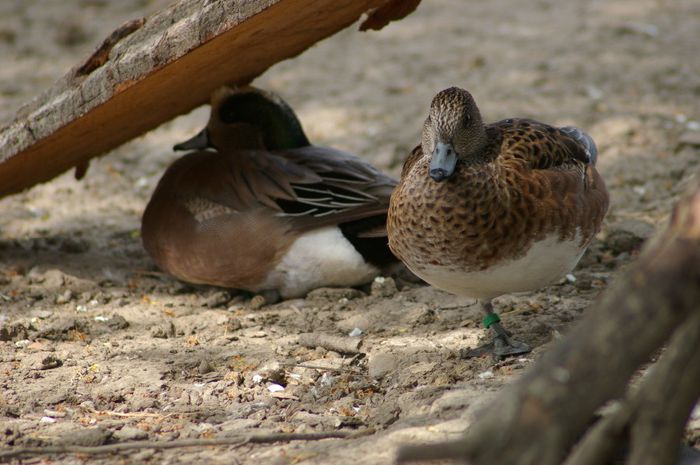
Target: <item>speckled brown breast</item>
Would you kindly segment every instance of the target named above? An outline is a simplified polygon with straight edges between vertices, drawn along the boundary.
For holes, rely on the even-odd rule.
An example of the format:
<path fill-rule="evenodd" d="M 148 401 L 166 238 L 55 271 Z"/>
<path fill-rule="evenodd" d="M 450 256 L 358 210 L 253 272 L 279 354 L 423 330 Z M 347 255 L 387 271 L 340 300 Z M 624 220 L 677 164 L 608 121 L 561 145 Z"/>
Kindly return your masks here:
<path fill-rule="evenodd" d="M 393 252 L 415 272 L 430 265 L 465 271 L 478 271 L 524 256 L 532 244 L 553 235 L 563 240 L 574 240 L 579 233 L 581 251 L 585 248 L 599 229 L 608 204 L 608 195 L 602 180 L 593 166 L 583 167 L 565 166 L 532 170 L 533 161 L 527 158 L 533 149 L 527 149 L 529 141 L 525 136 L 506 140 L 492 160 L 468 165 L 460 162 L 454 175 L 444 182 L 437 183 L 428 176 L 429 157 L 423 157 L 420 146 L 416 148 L 407 162 L 400 182 L 392 196 L 388 217 L 389 244 Z M 551 148 L 549 157 L 556 157 L 556 146 L 548 147 L 546 139 L 536 150 Z"/>

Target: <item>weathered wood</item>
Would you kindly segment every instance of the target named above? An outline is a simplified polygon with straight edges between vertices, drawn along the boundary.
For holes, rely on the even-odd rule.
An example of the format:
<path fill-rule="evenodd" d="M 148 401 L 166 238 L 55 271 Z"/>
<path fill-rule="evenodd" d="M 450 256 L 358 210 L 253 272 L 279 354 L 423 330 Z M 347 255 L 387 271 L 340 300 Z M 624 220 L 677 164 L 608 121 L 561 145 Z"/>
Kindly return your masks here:
<path fill-rule="evenodd" d="M 211 91 L 224 84 L 243 84 L 249 82 L 277 62 L 297 55 L 316 42 L 350 25 L 367 12 L 367 27 L 379 27 L 395 17 L 401 17 L 414 9 L 418 2 L 411 0 L 412 9 L 398 8 L 395 0 L 184 0 L 144 20 L 133 20 L 116 29 L 88 59 L 84 60 L 42 95 L 20 109 L 13 121 L 0 130 L 0 197 L 23 190 L 37 183 L 46 181 L 75 166 L 83 170 L 88 161 L 153 128 L 208 101 Z"/>
<path fill-rule="evenodd" d="M 695 313 L 677 330 L 661 358 L 644 377 L 638 388 L 622 402 L 620 407 L 596 423 L 571 453 L 564 465 L 596 465 L 611 462 L 624 446 L 631 450 L 626 463 L 638 465 L 650 464 L 657 465 L 668 465 L 678 463 L 679 441 L 691 410 L 700 393 L 700 313 Z"/>
<path fill-rule="evenodd" d="M 313 333 L 305 333 L 300 335 L 299 336 L 299 344 L 311 348 L 319 347 L 345 354 L 356 354 L 361 352 L 360 347 L 362 343 L 362 340 L 358 338 L 337 336 L 325 334 Z"/>
<path fill-rule="evenodd" d="M 700 311 L 688 319 L 676 332 L 661 360 L 653 367 L 639 389 L 637 404 L 640 406 L 635 413 L 634 421 L 631 425 L 631 451 L 626 463 L 638 465 L 669 465 L 678 463 L 679 442 L 690 414 L 700 395 Z"/>

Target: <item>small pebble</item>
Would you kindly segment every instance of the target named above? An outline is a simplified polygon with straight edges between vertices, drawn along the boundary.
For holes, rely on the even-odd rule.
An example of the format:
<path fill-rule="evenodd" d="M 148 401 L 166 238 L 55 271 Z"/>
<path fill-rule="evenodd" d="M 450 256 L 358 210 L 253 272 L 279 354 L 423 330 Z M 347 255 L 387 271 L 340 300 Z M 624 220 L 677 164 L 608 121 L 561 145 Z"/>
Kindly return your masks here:
<path fill-rule="evenodd" d="M 61 438 L 61 444 L 73 445 L 85 447 L 93 447 L 102 445 L 108 443 L 112 437 L 113 434 L 111 430 L 99 426 L 95 428 L 76 428 L 75 430 L 64 433 Z M 94 424 L 91 421 L 90 424 Z"/>
<path fill-rule="evenodd" d="M 73 299 L 73 294 L 71 290 L 70 289 L 66 289 L 65 291 L 56 297 L 55 302 L 56 304 L 61 305 L 67 303 Z"/>
<path fill-rule="evenodd" d="M 205 374 L 214 371 L 214 370 L 211 365 L 207 360 L 203 359 L 200 363 L 198 367 L 198 372 L 201 374 Z"/>
<path fill-rule="evenodd" d="M 700 122 L 696 121 L 688 121 L 686 125 L 686 127 L 688 130 L 695 131 L 700 131 Z"/>
<path fill-rule="evenodd" d="M 212 294 L 206 299 L 205 304 L 208 308 L 212 308 L 225 307 L 231 299 L 230 294 L 224 291 L 220 291 Z"/>
<path fill-rule="evenodd" d="M 395 355 L 386 353 L 380 353 L 370 357 L 368 364 L 368 375 L 375 380 L 383 377 L 398 367 L 398 359 Z"/>
<path fill-rule="evenodd" d="M 329 387 L 333 385 L 335 381 L 335 377 L 327 372 L 324 372 L 318 382 L 321 386 L 325 387 Z"/>
<path fill-rule="evenodd" d="M 243 327 L 242 326 L 240 319 L 233 317 L 229 317 L 225 324 L 225 328 L 227 332 L 234 332 L 239 330 Z"/>
<path fill-rule="evenodd" d="M 617 230 L 610 233 L 606 239 L 606 243 L 608 247 L 613 253 L 617 255 L 639 249 L 643 243 L 643 239 L 628 231 Z"/>
<path fill-rule="evenodd" d="M 54 269 L 50 269 L 45 272 L 43 276 L 43 282 L 45 287 L 55 289 L 63 287 L 65 282 L 65 276 L 60 270 Z"/>
<path fill-rule="evenodd" d="M 371 287 L 371 295 L 375 297 L 390 297 L 396 294 L 398 291 L 396 284 L 393 278 L 389 277 L 383 277 L 379 276 L 372 282 Z"/>
<path fill-rule="evenodd" d="M 165 324 L 157 326 L 151 329 L 151 337 L 156 338 L 166 339 L 170 337 L 174 337 L 176 333 L 175 325 L 171 322 Z"/>
<path fill-rule="evenodd" d="M 580 290 L 588 290 L 592 289 L 592 281 L 589 277 L 585 277 L 577 280 L 576 284 L 575 282 L 575 287 Z"/>
<path fill-rule="evenodd" d="M 63 361 L 59 359 L 53 355 L 49 355 L 41 361 L 41 370 L 47 370 L 57 368 L 63 365 Z"/>
<path fill-rule="evenodd" d="M 61 412 L 53 410 L 45 409 L 43 413 L 46 417 L 57 418 L 62 418 L 66 417 L 66 412 L 62 411 Z"/>
<path fill-rule="evenodd" d="M 362 335 L 363 333 L 363 332 L 360 328 L 356 327 L 350 331 L 348 335 L 351 337 L 358 337 Z"/>
<path fill-rule="evenodd" d="M 250 301 L 249 306 L 251 309 L 256 310 L 261 308 L 267 304 L 267 301 L 264 296 L 260 295 L 255 295 Z"/>
<path fill-rule="evenodd" d="M 144 440 L 148 439 L 148 433 L 145 431 L 137 428 L 126 426 L 118 430 L 114 433 L 114 437 L 120 442 L 133 441 Z"/>

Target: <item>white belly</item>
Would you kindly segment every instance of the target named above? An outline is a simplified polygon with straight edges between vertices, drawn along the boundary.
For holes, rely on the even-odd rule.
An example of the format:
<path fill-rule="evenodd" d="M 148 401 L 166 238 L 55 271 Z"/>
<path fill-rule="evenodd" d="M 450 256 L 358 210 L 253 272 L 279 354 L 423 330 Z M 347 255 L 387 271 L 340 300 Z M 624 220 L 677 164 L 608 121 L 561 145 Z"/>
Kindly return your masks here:
<path fill-rule="evenodd" d="M 558 280 L 573 269 L 585 251 L 585 247 L 581 247 L 578 233 L 574 241 L 559 241 L 558 237 L 551 237 L 539 242 L 534 243 L 525 256 L 493 267 L 486 270 L 473 272 L 459 271 L 443 266 L 426 266 L 414 272 L 425 281 L 438 288 L 459 295 L 482 299 L 491 299 L 503 294 L 538 289 Z"/>
<path fill-rule="evenodd" d="M 365 262 L 362 256 L 343 235 L 338 227 L 332 226 L 307 233 L 299 237 L 292 245 L 275 269 L 268 276 L 264 284 L 260 286 L 258 290 L 276 289 L 283 298 L 290 298 L 304 296 L 307 292 L 315 288 L 327 286 L 355 286 L 368 282 L 380 272 L 377 268 Z"/>

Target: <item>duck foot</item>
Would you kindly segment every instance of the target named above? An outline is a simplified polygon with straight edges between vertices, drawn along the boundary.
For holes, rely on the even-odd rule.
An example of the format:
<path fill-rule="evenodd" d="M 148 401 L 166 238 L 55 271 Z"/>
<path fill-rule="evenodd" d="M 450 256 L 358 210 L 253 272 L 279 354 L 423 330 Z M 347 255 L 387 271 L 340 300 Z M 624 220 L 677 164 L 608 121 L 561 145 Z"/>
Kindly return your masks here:
<path fill-rule="evenodd" d="M 509 336 L 497 335 L 494 339 L 494 347 L 493 352 L 495 356 L 502 358 L 507 356 L 523 354 L 531 351 L 531 348 L 527 344 L 510 338 Z"/>
<path fill-rule="evenodd" d="M 527 344 L 508 338 L 508 340 L 503 339 L 501 336 L 496 336 L 493 341 L 475 348 L 466 348 L 460 350 L 460 357 L 464 359 L 475 358 L 482 357 L 486 355 L 491 355 L 494 359 L 499 360 L 511 356 L 528 353 L 532 350 Z"/>
<path fill-rule="evenodd" d="M 469 358 L 480 357 L 486 354 L 491 354 L 495 359 L 499 360 L 509 356 L 522 354 L 530 352 L 531 348 L 525 343 L 512 339 L 500 323 L 493 323 L 491 327 L 495 334 L 492 342 L 478 347 L 474 349 L 462 349 L 459 355 L 463 358 Z"/>

